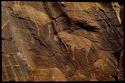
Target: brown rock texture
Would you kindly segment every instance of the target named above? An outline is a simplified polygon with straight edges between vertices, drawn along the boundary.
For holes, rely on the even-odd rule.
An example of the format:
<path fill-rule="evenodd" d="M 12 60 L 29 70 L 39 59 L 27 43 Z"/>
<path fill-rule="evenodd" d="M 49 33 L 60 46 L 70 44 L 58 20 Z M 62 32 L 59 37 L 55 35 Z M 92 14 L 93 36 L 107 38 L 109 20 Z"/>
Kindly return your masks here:
<path fill-rule="evenodd" d="M 122 22 L 121 17 L 123 18 L 123 13 L 120 17 L 123 5 L 122 8 L 118 3 L 86 2 L 57 2 L 27 1 L 2 1 L 2 28 L 1 26 L 2 34 L 2 81 L 107 81 L 124 80 L 123 73 L 124 72 L 123 65 L 124 49 L 123 40 L 123 28 L 121 25 Z"/>

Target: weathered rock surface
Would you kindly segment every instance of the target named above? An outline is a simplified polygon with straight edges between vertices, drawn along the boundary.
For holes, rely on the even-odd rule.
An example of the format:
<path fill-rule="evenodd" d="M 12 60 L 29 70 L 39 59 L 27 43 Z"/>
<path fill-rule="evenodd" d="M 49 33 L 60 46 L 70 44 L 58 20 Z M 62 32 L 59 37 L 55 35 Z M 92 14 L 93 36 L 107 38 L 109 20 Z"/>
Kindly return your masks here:
<path fill-rule="evenodd" d="M 48 2 L 34 1 L 36 2 L 30 1 L 2 1 L 2 28 L 1 26 L 2 32 L 2 80 L 5 81 L 104 81 L 123 80 L 123 70 L 121 71 L 122 66 L 119 68 L 119 60 L 123 58 L 119 58 L 123 51 L 123 35 L 124 33 L 120 23 L 121 23 L 120 17 L 117 11 L 113 8 L 111 3 L 83 2 Z"/>

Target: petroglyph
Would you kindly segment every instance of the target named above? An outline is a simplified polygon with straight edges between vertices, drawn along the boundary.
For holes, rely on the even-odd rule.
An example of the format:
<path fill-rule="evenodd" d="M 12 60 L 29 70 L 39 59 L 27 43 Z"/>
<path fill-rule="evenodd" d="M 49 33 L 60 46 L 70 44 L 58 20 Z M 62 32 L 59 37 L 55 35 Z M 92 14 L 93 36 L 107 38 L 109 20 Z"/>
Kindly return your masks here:
<path fill-rule="evenodd" d="M 86 38 L 79 36 L 79 37 L 75 35 L 71 34 L 68 33 L 63 31 L 64 32 L 61 32 L 58 34 L 61 39 L 63 39 L 66 44 L 70 46 L 73 53 L 74 53 L 74 50 L 77 49 L 85 49 L 85 55 L 87 59 L 87 57 L 89 52 L 92 45 L 91 41 Z"/>

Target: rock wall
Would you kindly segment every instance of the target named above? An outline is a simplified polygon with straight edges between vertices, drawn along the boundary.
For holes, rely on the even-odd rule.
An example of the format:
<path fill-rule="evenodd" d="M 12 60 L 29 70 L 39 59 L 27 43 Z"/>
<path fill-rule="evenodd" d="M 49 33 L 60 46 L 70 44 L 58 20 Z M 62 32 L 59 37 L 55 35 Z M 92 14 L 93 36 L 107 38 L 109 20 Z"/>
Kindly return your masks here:
<path fill-rule="evenodd" d="M 123 80 L 123 69 L 121 72 L 122 65 L 120 68 L 119 65 L 120 57 L 123 51 L 123 35 L 124 33 L 119 20 L 120 16 L 114 8 L 114 7 L 111 3 L 91 2 L 57 2 L 27 1 L 2 1 L 2 28 L 1 26 L 2 32 L 2 80 L 5 81 L 106 81 Z"/>

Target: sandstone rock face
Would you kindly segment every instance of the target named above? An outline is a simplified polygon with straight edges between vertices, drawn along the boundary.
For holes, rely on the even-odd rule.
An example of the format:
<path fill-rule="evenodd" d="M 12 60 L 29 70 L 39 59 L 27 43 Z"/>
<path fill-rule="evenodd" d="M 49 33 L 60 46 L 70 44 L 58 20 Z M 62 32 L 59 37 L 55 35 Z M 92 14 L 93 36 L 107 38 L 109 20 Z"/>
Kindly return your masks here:
<path fill-rule="evenodd" d="M 115 9 L 113 4 L 109 3 L 93 2 L 57 2 L 27 1 L 2 1 L 2 28 L 1 26 L 2 34 L 2 81 L 61 81 L 108 81 L 123 80 L 123 72 L 124 70 L 122 65 L 123 63 L 123 58 L 124 54 L 123 53 L 124 49 L 123 40 L 123 28 L 121 25 L 120 10 L 120 6 L 117 4 L 119 7 Z"/>

